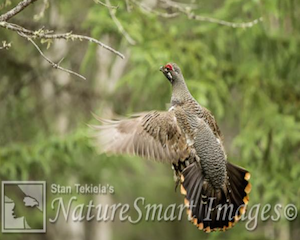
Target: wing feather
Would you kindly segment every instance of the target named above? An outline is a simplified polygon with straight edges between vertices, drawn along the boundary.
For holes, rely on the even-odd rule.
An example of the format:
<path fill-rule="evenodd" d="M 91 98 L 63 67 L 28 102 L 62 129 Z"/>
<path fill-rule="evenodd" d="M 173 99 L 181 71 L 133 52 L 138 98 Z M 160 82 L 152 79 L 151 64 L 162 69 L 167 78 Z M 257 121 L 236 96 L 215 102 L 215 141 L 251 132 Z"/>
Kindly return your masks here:
<path fill-rule="evenodd" d="M 173 111 L 163 112 L 154 111 L 152 112 L 135 115 L 130 118 L 116 121 L 103 119 L 95 116 L 97 120 L 101 122 L 102 125 L 92 126 L 96 131 L 96 138 L 100 147 L 102 152 L 110 153 L 138 155 L 148 159 L 153 159 L 166 162 L 176 162 L 189 156 L 190 150 L 185 135 L 182 131 L 177 122 L 177 120 Z"/>

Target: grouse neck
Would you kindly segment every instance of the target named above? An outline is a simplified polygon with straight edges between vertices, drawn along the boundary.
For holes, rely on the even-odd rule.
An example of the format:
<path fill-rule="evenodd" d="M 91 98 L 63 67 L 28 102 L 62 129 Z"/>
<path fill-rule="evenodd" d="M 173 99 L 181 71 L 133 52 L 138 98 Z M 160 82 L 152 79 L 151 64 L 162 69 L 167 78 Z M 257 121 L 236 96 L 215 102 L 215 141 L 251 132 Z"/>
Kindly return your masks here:
<path fill-rule="evenodd" d="M 171 104 L 172 106 L 177 105 L 181 105 L 188 100 L 192 98 L 192 96 L 189 91 L 184 81 L 177 81 L 172 84 L 172 91 Z"/>

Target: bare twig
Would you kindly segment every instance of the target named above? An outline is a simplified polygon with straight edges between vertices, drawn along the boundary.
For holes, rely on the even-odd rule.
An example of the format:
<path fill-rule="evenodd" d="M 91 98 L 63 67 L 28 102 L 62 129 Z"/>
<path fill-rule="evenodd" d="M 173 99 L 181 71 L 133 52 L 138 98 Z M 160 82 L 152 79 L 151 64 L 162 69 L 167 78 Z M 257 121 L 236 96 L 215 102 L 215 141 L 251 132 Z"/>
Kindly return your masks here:
<path fill-rule="evenodd" d="M 28 6 L 38 0 L 24 0 L 21 2 L 15 7 L 6 13 L 1 15 L 0 18 L 0 22 L 3 21 L 7 21 L 14 16 L 23 10 Z"/>
<path fill-rule="evenodd" d="M 41 39 L 41 42 L 47 42 L 49 47 L 53 40 L 57 39 L 72 40 L 78 40 L 82 41 L 83 40 L 95 43 L 100 46 L 124 59 L 124 55 L 119 52 L 111 47 L 91 37 L 86 36 L 82 35 L 74 34 L 72 32 L 60 34 L 54 34 L 53 31 L 47 30 L 43 28 L 36 31 L 30 30 L 16 24 L 8 22 L 7 21 L 22 11 L 31 4 L 38 0 L 23 0 L 16 6 L 7 12 L 0 16 L 0 27 L 16 32 L 21 36 L 27 39 L 34 45 L 45 60 L 50 63 L 53 67 L 74 75 L 83 79 L 86 79 L 82 75 L 67 69 L 60 67 L 59 65 L 62 60 L 57 64 L 56 64 L 47 57 L 46 57 L 38 46 L 34 41 L 34 39 Z M 40 18 L 44 15 L 44 11 L 46 10 L 49 5 L 49 0 L 44 0 L 44 5 L 39 15 L 35 15 L 35 18 Z M 7 49 L 12 45 L 8 44 L 4 44 L 0 49 Z M 101 1 L 98 2 L 102 3 Z"/>
<path fill-rule="evenodd" d="M 169 13 L 160 12 L 153 9 L 146 5 L 141 2 L 134 0 L 131 1 L 142 9 L 150 13 L 152 13 L 158 16 L 166 18 L 172 18 L 177 16 L 181 14 L 179 12 Z"/>
<path fill-rule="evenodd" d="M 109 12 L 112 19 L 116 25 L 118 29 L 123 35 L 126 39 L 131 45 L 135 45 L 136 44 L 135 40 L 132 39 L 128 33 L 127 33 L 122 25 L 115 15 L 115 11 L 109 7 Z M 106 0 L 106 4 L 109 6 L 111 6 L 110 1 L 108 0 Z"/>
<path fill-rule="evenodd" d="M 44 54 L 38 46 L 32 39 L 32 38 L 26 35 L 22 32 L 18 32 L 19 35 L 25 38 L 31 42 L 39 52 L 44 59 L 49 63 L 51 64 L 53 68 L 61 70 L 70 74 L 72 74 L 85 80 L 87 79 L 83 76 L 75 72 L 68 69 L 66 69 L 58 65 L 62 62 L 63 59 L 60 60 L 57 64 L 55 63 L 46 56 Z"/>
<path fill-rule="evenodd" d="M 194 19 L 200 21 L 204 21 L 212 23 L 216 23 L 217 24 L 226 26 L 234 28 L 250 28 L 259 23 L 263 21 L 263 18 L 261 17 L 252 21 L 248 22 L 237 23 L 231 22 L 226 21 L 217 19 L 214 18 L 201 16 L 193 14 L 191 14 L 188 16 L 190 19 Z"/>
<path fill-rule="evenodd" d="M 0 22 L 0 27 L 2 27 L 13 31 L 20 32 L 21 32 L 33 38 L 48 39 L 56 39 L 73 40 L 77 40 L 81 41 L 84 40 L 95 43 L 104 48 L 112 52 L 120 57 L 124 59 L 126 57 L 118 51 L 103 43 L 91 37 L 70 33 L 72 32 L 60 34 L 53 34 L 52 31 L 46 30 L 41 29 L 36 31 L 29 30 L 20 26 L 16 24 L 5 22 Z"/>
<path fill-rule="evenodd" d="M 172 4 L 176 4 L 182 6 L 182 7 L 186 7 L 192 9 L 196 9 L 200 7 L 198 4 L 192 3 L 191 2 L 189 3 L 176 2 L 171 0 L 168 0 L 168 3 Z"/>
<path fill-rule="evenodd" d="M 162 2 L 175 9 L 183 14 L 185 14 L 189 19 L 193 19 L 199 21 L 203 21 L 231 27 L 236 28 L 248 28 L 252 27 L 260 22 L 264 21 L 262 17 L 249 22 L 237 23 L 227 21 L 214 18 L 197 15 L 192 12 L 190 7 L 184 7 L 173 1 L 167 0 L 159 0 Z"/>

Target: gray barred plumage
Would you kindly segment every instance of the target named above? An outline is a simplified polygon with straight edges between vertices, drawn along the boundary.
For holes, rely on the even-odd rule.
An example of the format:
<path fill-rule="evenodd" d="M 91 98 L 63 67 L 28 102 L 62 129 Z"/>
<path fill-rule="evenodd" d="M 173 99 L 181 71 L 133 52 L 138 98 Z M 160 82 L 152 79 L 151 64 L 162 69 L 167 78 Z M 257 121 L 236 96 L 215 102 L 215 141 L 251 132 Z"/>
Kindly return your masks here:
<path fill-rule="evenodd" d="M 212 114 L 192 97 L 187 87 L 180 69 L 175 63 L 169 63 L 160 69 L 172 85 L 171 108 L 166 112 L 153 111 L 148 113 L 137 114 L 128 119 L 113 121 L 98 118 L 102 125 L 93 127 L 98 131 L 96 138 L 103 152 L 120 154 L 125 153 L 171 163 L 173 167 L 177 181 L 181 186 L 181 193 L 185 195 L 185 203 L 189 204 L 188 213 L 192 221 L 198 228 L 208 232 L 216 230 L 226 230 L 234 225 L 245 211 L 249 199 L 248 195 L 252 187 L 248 181 L 250 177 L 249 172 L 228 162 L 222 140 L 221 132 Z M 209 213 L 210 220 L 206 219 L 205 211 L 210 198 L 216 199 L 212 205 L 212 209 Z M 229 216 L 224 209 L 218 210 L 220 206 L 232 206 L 234 212 Z M 225 219 L 218 219 L 218 211 L 225 216 Z"/>

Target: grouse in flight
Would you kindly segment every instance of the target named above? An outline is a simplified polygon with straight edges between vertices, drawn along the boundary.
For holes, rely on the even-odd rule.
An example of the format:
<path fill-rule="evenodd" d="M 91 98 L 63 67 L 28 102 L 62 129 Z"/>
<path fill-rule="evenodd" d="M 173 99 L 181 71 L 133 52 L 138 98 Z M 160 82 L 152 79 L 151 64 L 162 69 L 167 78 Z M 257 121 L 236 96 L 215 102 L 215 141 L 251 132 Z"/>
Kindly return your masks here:
<path fill-rule="evenodd" d="M 188 89 L 180 68 L 174 63 L 168 63 L 160 69 L 172 86 L 171 108 L 167 111 L 153 111 L 134 115 L 128 119 L 116 121 L 97 118 L 102 124 L 95 127 L 97 131 L 97 139 L 102 151 L 108 153 L 137 155 L 147 159 L 154 159 L 171 164 L 182 193 L 185 197 L 184 201 L 189 218 L 200 230 L 207 232 L 218 230 L 226 230 L 232 227 L 241 217 L 245 213 L 251 189 L 250 178 L 250 172 L 227 161 L 227 157 L 223 146 L 221 132 L 212 114 L 195 100 Z"/>

